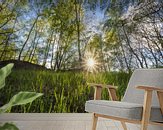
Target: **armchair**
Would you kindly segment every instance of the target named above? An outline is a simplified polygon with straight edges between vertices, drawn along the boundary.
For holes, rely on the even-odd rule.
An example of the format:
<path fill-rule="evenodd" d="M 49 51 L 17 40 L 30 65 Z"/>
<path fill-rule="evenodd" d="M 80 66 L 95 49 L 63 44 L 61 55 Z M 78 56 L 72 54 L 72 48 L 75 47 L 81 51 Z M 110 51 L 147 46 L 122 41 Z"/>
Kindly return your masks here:
<path fill-rule="evenodd" d="M 127 123 L 141 124 L 141 130 L 147 130 L 148 128 L 148 124 L 163 126 L 163 69 L 138 69 L 133 72 L 133 73 L 128 84 L 128 86 L 125 94 L 122 100 L 123 101 L 117 101 L 116 91 L 116 87 L 115 87 L 111 85 L 97 84 L 91 83 L 87 84 L 90 86 L 94 86 L 95 88 L 94 100 L 90 100 L 86 102 L 85 106 L 85 110 L 88 112 L 92 112 L 93 114 L 92 126 L 92 130 L 96 130 L 97 122 L 99 117 L 107 118 L 120 121 L 124 130 L 127 130 L 126 122 Z M 112 101 L 101 100 L 101 92 L 102 88 L 107 88 L 109 93 L 109 95 Z"/>

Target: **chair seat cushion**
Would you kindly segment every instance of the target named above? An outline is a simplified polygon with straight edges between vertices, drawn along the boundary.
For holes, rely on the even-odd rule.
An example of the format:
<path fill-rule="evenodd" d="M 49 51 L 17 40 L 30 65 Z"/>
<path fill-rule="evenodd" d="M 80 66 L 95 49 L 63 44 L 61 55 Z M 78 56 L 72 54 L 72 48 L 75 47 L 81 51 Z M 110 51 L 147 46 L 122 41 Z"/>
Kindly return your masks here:
<path fill-rule="evenodd" d="M 142 118 L 143 105 L 141 104 L 132 103 L 124 102 L 115 101 L 99 100 L 90 100 L 86 102 L 85 107 L 85 111 L 89 112 L 93 112 L 99 114 L 111 116 L 116 117 L 123 118 L 131 120 L 141 120 Z M 163 114 L 162 116 L 160 108 L 156 107 L 152 107 L 151 113 L 151 117 L 150 120 L 156 122 L 163 122 Z"/>

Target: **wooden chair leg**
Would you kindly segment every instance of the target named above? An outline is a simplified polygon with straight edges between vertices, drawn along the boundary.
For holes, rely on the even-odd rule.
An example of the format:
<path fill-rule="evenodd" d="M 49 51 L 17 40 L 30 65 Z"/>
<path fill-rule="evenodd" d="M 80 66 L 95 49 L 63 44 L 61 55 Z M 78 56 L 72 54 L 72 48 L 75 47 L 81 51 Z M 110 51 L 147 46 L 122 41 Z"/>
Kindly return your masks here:
<path fill-rule="evenodd" d="M 141 124 L 142 126 L 141 125 L 141 130 L 147 130 L 148 124 L 149 124 L 150 116 L 151 109 L 152 95 L 152 91 L 145 91 L 144 102 L 143 111 L 143 115 Z"/>
<path fill-rule="evenodd" d="M 93 114 L 92 125 L 92 130 L 96 130 L 96 128 L 98 119 L 97 115 L 96 117 L 94 112 Z"/>
<path fill-rule="evenodd" d="M 127 126 L 126 126 L 125 122 L 121 121 L 122 126 L 124 130 L 127 130 Z"/>
<path fill-rule="evenodd" d="M 161 110 L 161 111 L 163 115 L 163 101 L 162 103 L 163 99 L 163 92 L 157 92 L 158 97 Z"/>

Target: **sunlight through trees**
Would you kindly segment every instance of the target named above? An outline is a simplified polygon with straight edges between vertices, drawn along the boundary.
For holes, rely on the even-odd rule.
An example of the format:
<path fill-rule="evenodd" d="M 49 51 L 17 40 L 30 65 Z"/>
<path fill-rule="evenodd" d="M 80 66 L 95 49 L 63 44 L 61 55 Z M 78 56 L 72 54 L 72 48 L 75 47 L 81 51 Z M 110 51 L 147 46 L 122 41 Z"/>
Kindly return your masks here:
<path fill-rule="evenodd" d="M 13 60 L 26 61 L 44 66 L 52 69 L 56 71 L 61 70 L 77 69 L 84 70 L 83 63 L 88 51 L 95 51 L 94 53 L 99 56 L 97 61 L 101 63 L 98 66 L 99 71 L 119 70 L 130 71 L 136 68 L 157 68 L 163 66 L 163 32 L 162 28 L 163 14 L 163 2 L 159 0 L 155 1 L 145 2 L 137 0 L 133 1 L 125 0 L 123 1 L 119 0 L 115 1 L 105 0 L 96 1 L 88 0 L 87 1 L 81 0 L 68 0 L 36 1 L 2 0 L 0 3 L 0 61 L 9 60 Z M 95 66 L 96 62 L 94 58 L 87 61 L 87 66 Z"/>

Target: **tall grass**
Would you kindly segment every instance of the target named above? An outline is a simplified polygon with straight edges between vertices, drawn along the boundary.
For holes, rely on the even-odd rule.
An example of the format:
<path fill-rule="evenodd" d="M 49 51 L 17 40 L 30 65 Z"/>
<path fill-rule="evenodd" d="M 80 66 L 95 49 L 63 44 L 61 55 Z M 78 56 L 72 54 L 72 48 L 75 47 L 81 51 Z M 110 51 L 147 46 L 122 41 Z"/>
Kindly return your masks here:
<path fill-rule="evenodd" d="M 10 98 L 18 92 L 21 91 L 32 91 L 44 93 L 43 97 L 35 101 L 31 104 L 19 107 L 13 107 L 11 111 L 12 112 L 50 112 L 48 113 L 55 112 L 84 112 L 84 105 L 87 100 L 92 99 L 93 99 L 94 89 L 86 85 L 86 82 L 102 83 L 115 85 L 119 87 L 117 92 L 119 99 L 121 99 L 125 91 L 130 75 L 126 73 L 122 72 L 113 72 L 94 74 L 87 74 L 83 72 L 54 72 L 50 71 L 20 70 L 14 70 L 8 78 L 6 82 L 6 84 L 5 89 L 2 90 L 0 94 L 0 105 L 4 104 L 9 101 Z M 107 90 L 103 90 L 102 93 L 102 99 L 108 99 L 108 94 Z"/>

